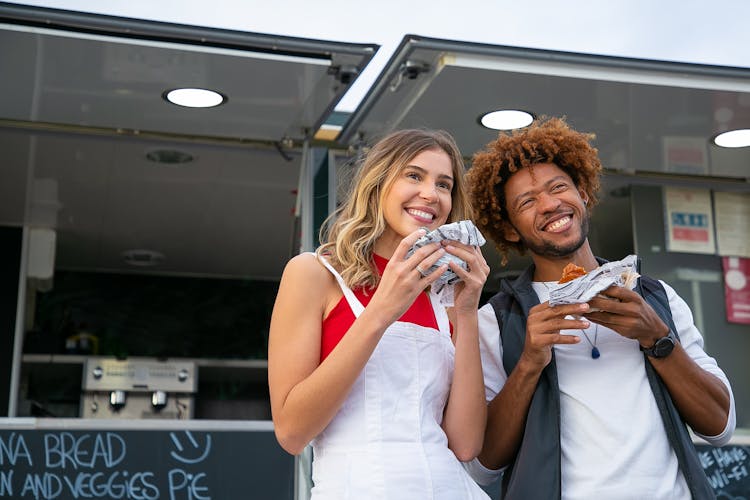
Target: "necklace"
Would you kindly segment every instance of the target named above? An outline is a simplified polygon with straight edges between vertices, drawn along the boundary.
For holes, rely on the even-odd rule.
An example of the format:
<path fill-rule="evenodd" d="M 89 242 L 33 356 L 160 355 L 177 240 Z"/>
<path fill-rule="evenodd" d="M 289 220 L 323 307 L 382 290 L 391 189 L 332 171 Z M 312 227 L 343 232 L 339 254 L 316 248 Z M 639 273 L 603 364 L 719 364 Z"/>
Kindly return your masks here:
<path fill-rule="evenodd" d="M 592 342 L 590 338 L 584 329 L 580 329 L 586 339 L 591 346 L 591 355 L 592 359 L 598 359 L 601 355 L 601 354 L 597 346 L 598 336 L 598 324 L 594 323 L 594 341 Z M 548 296 L 549 298 L 550 285 L 546 282 L 540 282 L 544 285 L 548 292 Z"/>
<path fill-rule="evenodd" d="M 584 335 L 586 339 L 592 347 L 591 352 L 591 357 L 594 359 L 598 359 L 601 355 L 599 350 L 596 345 L 598 337 L 598 324 L 594 323 L 594 342 L 591 341 L 585 330 L 582 329 L 580 330 Z"/>

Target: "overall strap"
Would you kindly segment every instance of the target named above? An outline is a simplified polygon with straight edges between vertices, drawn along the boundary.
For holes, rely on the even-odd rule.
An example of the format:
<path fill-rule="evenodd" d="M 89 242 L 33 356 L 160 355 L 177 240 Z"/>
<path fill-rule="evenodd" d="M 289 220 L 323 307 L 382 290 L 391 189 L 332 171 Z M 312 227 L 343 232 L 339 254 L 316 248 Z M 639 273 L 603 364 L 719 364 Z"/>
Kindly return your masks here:
<path fill-rule="evenodd" d="M 352 290 L 346 285 L 342 277 L 330 264 L 323 256 L 317 255 L 318 260 L 331 272 L 336 279 L 356 319 L 364 311 L 364 307 L 354 294 Z"/>
<path fill-rule="evenodd" d="M 428 294 L 433 311 L 438 327 L 439 331 L 446 334 L 450 337 L 450 321 L 445 306 L 440 303 L 440 297 L 431 291 Z"/>
<path fill-rule="evenodd" d="M 648 359 L 644 359 L 645 367 L 648 380 L 662 418 L 667 436 L 678 460 L 679 465 L 694 500 L 715 499 L 715 494 L 707 479 L 691 437 L 683 420 L 674 404 L 666 386 Z M 639 292 L 675 335 L 679 339 L 672 315 L 665 289 L 659 281 L 642 275 L 639 279 L 638 287 Z"/>

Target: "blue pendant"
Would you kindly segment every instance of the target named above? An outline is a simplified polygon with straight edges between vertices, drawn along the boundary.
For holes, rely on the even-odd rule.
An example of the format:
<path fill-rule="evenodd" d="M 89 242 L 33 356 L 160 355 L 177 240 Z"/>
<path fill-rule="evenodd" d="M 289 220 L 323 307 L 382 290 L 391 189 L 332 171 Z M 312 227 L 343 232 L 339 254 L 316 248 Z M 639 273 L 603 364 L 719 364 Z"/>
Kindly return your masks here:
<path fill-rule="evenodd" d="M 594 346 L 591 351 L 591 357 L 594 359 L 596 359 L 600 357 L 600 352 L 596 346 Z"/>

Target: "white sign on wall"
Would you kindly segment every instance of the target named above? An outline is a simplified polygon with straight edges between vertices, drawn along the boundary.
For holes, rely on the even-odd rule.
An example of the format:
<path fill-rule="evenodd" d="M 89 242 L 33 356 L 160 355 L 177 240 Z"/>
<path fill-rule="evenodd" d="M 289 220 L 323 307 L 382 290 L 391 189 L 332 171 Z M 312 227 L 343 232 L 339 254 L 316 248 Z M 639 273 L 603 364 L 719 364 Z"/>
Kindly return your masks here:
<path fill-rule="evenodd" d="M 665 187 L 664 194 L 667 229 L 666 241 L 668 251 L 708 254 L 715 254 L 715 244 L 710 190 L 685 188 Z"/>
<path fill-rule="evenodd" d="M 665 171 L 695 175 L 706 175 L 708 172 L 708 152 L 705 137 L 665 136 L 662 141 L 663 149 L 663 160 L 665 167 Z"/>
<path fill-rule="evenodd" d="M 714 202 L 718 251 L 720 255 L 750 258 L 750 193 L 737 193 L 715 192 L 714 197 Z"/>

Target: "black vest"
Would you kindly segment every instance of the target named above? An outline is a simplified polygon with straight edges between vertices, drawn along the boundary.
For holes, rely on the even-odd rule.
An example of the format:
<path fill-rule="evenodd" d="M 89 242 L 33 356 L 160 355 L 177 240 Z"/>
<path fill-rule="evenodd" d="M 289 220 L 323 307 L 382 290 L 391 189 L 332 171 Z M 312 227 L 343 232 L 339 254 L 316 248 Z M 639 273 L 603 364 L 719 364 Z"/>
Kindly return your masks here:
<path fill-rule="evenodd" d="M 544 368 L 531 400 L 522 441 L 514 459 L 504 473 L 502 484 L 502 500 L 560 499 L 561 495 L 560 402 L 555 356 L 553 349 L 551 362 Z M 533 264 L 517 279 L 511 283 L 505 280 L 501 283 L 501 290 L 489 300 L 495 312 L 500 330 L 500 338 L 503 348 L 503 363 L 506 373 L 510 374 L 522 353 L 526 332 L 526 320 L 530 308 L 540 302 L 531 285 L 534 269 Z M 647 377 L 661 415 L 669 442 L 674 450 L 680 467 L 694 500 L 715 499 L 715 495 L 706 477 L 686 426 L 674 404 L 665 385 L 650 363 L 646 359 L 645 366 Z M 637 290 L 677 336 L 665 290 L 659 281 L 642 276 L 638 281 Z"/>

